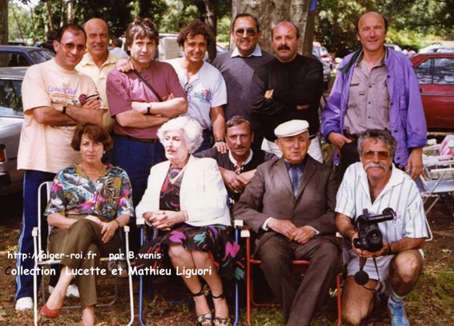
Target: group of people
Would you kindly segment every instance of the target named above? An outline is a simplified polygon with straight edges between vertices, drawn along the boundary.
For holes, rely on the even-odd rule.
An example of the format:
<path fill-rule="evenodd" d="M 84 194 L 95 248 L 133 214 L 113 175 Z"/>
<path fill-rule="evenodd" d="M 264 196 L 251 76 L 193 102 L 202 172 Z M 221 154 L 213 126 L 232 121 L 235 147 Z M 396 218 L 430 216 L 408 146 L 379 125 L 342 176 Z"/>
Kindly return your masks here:
<path fill-rule="evenodd" d="M 184 276 L 183 281 L 193 297 L 198 325 L 230 325 L 229 312 L 221 279 L 235 275 L 240 248 L 232 239 L 232 217 L 243 219 L 256 235 L 255 252 L 270 288 L 282 304 L 287 325 L 308 325 L 323 302 L 340 265 L 340 248 L 335 237 L 336 230 L 344 237 L 347 274 L 342 297 L 343 319 L 357 326 L 370 314 L 376 294 L 382 290 L 387 294 L 392 325 L 409 325 L 402 298 L 412 290 L 422 270 L 423 258 L 421 247 L 430 234 L 421 199 L 413 180 L 422 172 L 422 147 L 426 142 L 426 127 L 417 81 L 408 58 L 384 46 L 388 21 L 377 12 L 366 12 L 356 22 L 357 36 L 362 48 L 343 60 L 320 122 L 319 105 L 323 89 L 322 65 L 317 59 L 298 54 L 300 35 L 297 26 L 289 21 L 278 22 L 272 29 L 273 56 L 261 49 L 258 42 L 261 35 L 258 19 L 249 14 L 238 14 L 232 22 L 231 36 L 235 44 L 233 51 L 217 56 L 212 65 L 204 60 L 208 44 L 213 41 L 206 25 L 197 21 L 184 27 L 177 38 L 184 57 L 164 62 L 155 60 L 160 35 L 149 19 L 135 19 L 125 33 L 130 59 L 120 60 L 108 51 L 108 24 L 100 18 L 89 19 L 83 27 L 73 24 L 62 26 L 54 43 L 56 58 L 29 68 L 23 82 L 24 121 L 18 155 L 18 168 L 24 171 L 24 209 L 17 264 L 25 269 L 33 269 L 33 244 L 31 232 L 39 217 L 37 211 L 38 186 L 43 182 L 53 181 L 50 199 L 45 214 L 51 227 L 49 250 L 63 254 L 60 275 L 47 302 L 39 311 L 43 317 L 56 318 L 70 289 L 78 289 L 82 305 L 82 325 L 94 325 L 96 298 L 95 275 L 75 276 L 74 270 L 95 267 L 100 255 L 118 251 L 122 246 L 121 227 L 129 223 L 132 229 L 131 247 L 139 251 L 139 239 L 134 220 L 141 217 L 159 233 L 152 243 L 175 268 L 210 271 L 201 275 Z M 378 215 L 385 208 L 392 208 L 396 213 L 393 220 L 378 224 L 385 243 L 379 251 L 370 251 L 356 246 L 359 235 L 355 220 L 367 210 Z M 32 278 L 28 275 L 17 275 L 16 310 L 32 309 Z M 324 164 L 320 143 L 321 135 L 337 148 L 335 168 Z M 292 259 L 306 259 L 311 261 L 302 280 L 295 279 L 291 269 Z M 353 277 L 358 270 L 366 271 L 370 279 L 359 285 Z M 203 283 L 210 289 L 214 310 L 212 314 Z M 83 252 L 80 258 L 69 254 Z"/>

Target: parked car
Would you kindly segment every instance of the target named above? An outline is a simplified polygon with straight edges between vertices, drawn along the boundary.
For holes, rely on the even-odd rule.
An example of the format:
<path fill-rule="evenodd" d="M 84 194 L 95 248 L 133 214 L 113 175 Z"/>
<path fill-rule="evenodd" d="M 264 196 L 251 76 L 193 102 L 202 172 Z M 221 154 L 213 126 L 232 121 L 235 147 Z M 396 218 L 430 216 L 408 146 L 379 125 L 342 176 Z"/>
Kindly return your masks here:
<path fill-rule="evenodd" d="M 21 88 L 22 82 L 26 69 L 25 67 L 8 68 L 0 68 L 0 195 L 3 195 L 20 191 L 21 187 L 22 173 L 17 170 L 17 156 L 19 141 L 23 120 L 23 116 L 21 92 Z"/>
<path fill-rule="evenodd" d="M 423 104 L 428 127 L 429 131 L 454 131 L 454 53 L 426 53 L 416 55 L 411 58 L 415 71 L 419 81 Z"/>
<path fill-rule="evenodd" d="M 24 46 L 0 45 L 0 67 L 11 67 L 28 66 L 46 61 L 54 57 L 54 54 L 50 51 L 46 49 L 38 47 Z"/>
<path fill-rule="evenodd" d="M 321 46 L 322 45 L 318 42 L 313 42 L 312 53 L 322 64 L 323 66 L 323 77 L 325 88 L 328 86 L 331 75 L 331 73 L 334 67 L 334 63 L 332 58 L 331 56 L 325 47 Z"/>
<path fill-rule="evenodd" d="M 434 43 L 426 47 L 422 48 L 417 52 L 420 53 L 454 53 L 454 41 L 443 41 L 445 42 Z"/>

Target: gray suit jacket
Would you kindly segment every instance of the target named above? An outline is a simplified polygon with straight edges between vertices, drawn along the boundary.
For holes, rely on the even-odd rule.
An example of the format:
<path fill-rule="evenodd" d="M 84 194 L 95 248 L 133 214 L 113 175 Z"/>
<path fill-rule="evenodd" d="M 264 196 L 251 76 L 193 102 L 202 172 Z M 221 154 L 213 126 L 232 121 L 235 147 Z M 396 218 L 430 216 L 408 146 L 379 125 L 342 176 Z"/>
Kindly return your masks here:
<path fill-rule="evenodd" d="M 334 235 L 336 231 L 335 218 L 335 204 L 337 185 L 331 168 L 316 161 L 308 155 L 305 164 L 300 188 L 296 197 L 293 194 L 290 178 L 284 160 L 276 158 L 269 160 L 258 167 L 254 177 L 247 186 L 234 208 L 235 218 L 243 219 L 255 232 L 261 232 L 263 224 L 267 218 L 272 217 L 279 219 L 290 219 L 297 227 L 307 225 L 311 226 L 318 230 L 321 235 Z"/>

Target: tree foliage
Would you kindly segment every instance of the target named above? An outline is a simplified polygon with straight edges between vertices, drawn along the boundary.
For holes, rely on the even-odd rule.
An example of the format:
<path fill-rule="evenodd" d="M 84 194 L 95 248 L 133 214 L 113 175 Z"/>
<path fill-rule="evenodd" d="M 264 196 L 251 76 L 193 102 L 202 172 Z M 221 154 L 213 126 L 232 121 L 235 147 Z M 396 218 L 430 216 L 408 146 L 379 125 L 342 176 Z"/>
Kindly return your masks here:
<path fill-rule="evenodd" d="M 350 0 L 319 0 L 319 12 L 316 30 L 316 38 L 320 41 L 331 51 L 336 51 L 341 56 L 358 47 L 355 32 L 355 21 L 362 13 L 368 10 L 375 10 L 381 12 L 388 18 L 390 25 L 388 36 L 389 42 L 398 44 L 405 47 L 417 48 L 422 46 L 422 35 L 433 34 L 445 38 L 454 37 L 454 10 L 454 0 L 362 0 L 358 1 Z"/>

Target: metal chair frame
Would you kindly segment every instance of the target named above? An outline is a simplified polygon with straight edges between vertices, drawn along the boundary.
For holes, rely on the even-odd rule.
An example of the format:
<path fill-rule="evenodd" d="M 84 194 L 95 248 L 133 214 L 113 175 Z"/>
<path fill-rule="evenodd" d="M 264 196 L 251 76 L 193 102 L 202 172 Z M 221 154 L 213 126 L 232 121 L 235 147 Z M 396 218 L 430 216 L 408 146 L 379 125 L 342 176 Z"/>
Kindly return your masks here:
<path fill-rule="evenodd" d="M 33 228 L 32 233 L 34 245 L 34 263 L 33 284 L 33 297 L 34 305 L 33 309 L 34 321 L 34 325 L 38 325 L 38 272 L 39 268 L 48 268 L 52 265 L 60 263 L 60 260 L 50 259 L 46 259 L 46 257 L 50 257 L 48 249 L 43 250 L 42 240 L 43 236 L 42 231 L 42 198 L 41 194 L 45 189 L 45 199 L 49 199 L 52 182 L 43 182 L 38 189 L 38 215 L 37 227 Z M 125 236 L 125 247 L 126 251 L 124 255 L 124 259 L 114 259 L 117 260 L 125 260 L 128 268 L 128 280 L 130 304 L 130 319 L 127 325 L 132 325 L 134 320 L 134 311 L 133 288 L 132 276 L 130 272 L 131 268 L 129 253 L 129 226 L 124 226 L 123 229 Z M 118 284 L 115 282 L 113 297 L 110 302 L 96 305 L 99 307 L 108 307 L 113 305 L 116 301 L 118 297 Z M 46 294 L 44 282 L 41 282 L 41 290 L 42 300 L 46 301 Z M 71 306 L 64 306 L 65 309 L 70 309 L 79 308 L 81 305 L 75 305 Z M 102 257 L 100 261 L 109 261 L 108 257 Z M 48 225 L 48 238 L 49 236 L 51 227 Z"/>
<path fill-rule="evenodd" d="M 139 275 L 139 283 L 138 316 L 139 322 L 141 326 L 147 325 L 143 318 L 144 293 L 144 284 L 143 275 Z M 237 281 L 235 283 L 235 318 L 232 326 L 238 325 L 239 321 L 239 285 Z M 136 223 L 140 230 L 140 241 L 141 247 L 144 243 L 145 239 L 145 221 L 143 217 L 136 217 Z M 238 245 L 240 238 L 239 233 L 235 231 L 235 241 Z M 235 228 L 243 226 L 242 225 L 238 225 L 234 224 Z M 156 230 L 153 230 L 154 234 L 153 235 L 154 238 L 156 235 Z"/>
<path fill-rule="evenodd" d="M 246 258 L 245 256 L 246 264 L 246 317 L 247 325 L 250 326 L 252 325 L 251 311 L 251 306 L 260 307 L 264 307 L 271 306 L 274 304 L 264 303 L 257 303 L 254 299 L 253 289 L 252 268 L 255 265 L 261 265 L 261 260 L 254 258 L 251 254 L 251 231 L 248 229 L 241 229 L 241 238 L 245 238 L 246 246 Z M 336 325 L 340 326 L 342 322 L 341 290 L 342 278 L 342 274 L 337 274 L 336 279 L 336 289 L 332 294 L 330 291 L 330 295 L 336 295 L 337 315 L 337 320 Z M 300 259 L 302 260 L 293 260 L 292 263 L 295 266 L 301 266 L 306 267 L 310 265 L 310 261 Z M 243 221 L 237 223 L 241 226 Z"/>

